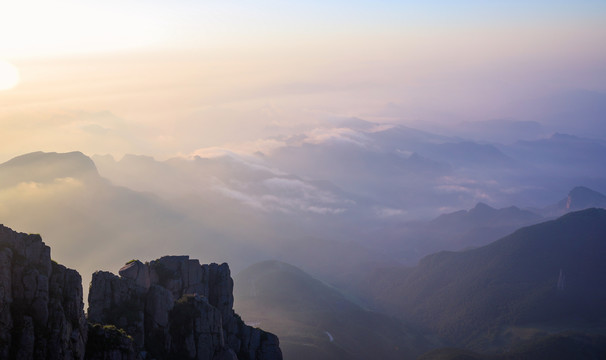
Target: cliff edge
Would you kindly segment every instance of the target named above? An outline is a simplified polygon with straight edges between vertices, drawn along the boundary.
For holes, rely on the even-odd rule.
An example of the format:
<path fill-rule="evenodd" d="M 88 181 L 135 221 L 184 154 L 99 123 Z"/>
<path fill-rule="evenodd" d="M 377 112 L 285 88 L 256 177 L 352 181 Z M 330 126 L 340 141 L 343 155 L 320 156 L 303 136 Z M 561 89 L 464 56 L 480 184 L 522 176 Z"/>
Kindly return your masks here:
<path fill-rule="evenodd" d="M 167 256 L 145 264 L 136 260 L 129 262 L 119 272 L 120 276 L 100 271 L 93 274 L 89 296 L 88 319 L 84 312 L 81 277 L 78 272 L 52 261 L 49 248 L 38 235 L 18 233 L 0 224 L 0 359 L 133 360 L 137 359 L 262 360 L 282 360 L 278 337 L 260 329 L 247 326 L 233 310 L 233 281 L 227 264 L 215 264 L 203 265 L 187 256 Z"/>
<path fill-rule="evenodd" d="M 125 330 L 133 339 L 137 352 L 153 359 L 212 359 L 267 360 L 282 359 L 278 338 L 273 334 L 246 325 L 233 310 L 233 281 L 227 264 L 211 264 L 201 265 L 198 260 L 191 259 L 187 256 L 166 256 L 148 263 L 133 260 L 120 269 L 119 276 L 101 271 L 94 273 L 90 287 L 88 315 L 91 322 L 112 325 Z"/>
<path fill-rule="evenodd" d="M 0 225 L 0 359 L 84 359 L 88 328 L 83 309 L 81 277 L 78 272 L 51 261 L 50 248 L 46 246 L 39 235 L 30 235 L 15 232 L 8 228 Z"/>

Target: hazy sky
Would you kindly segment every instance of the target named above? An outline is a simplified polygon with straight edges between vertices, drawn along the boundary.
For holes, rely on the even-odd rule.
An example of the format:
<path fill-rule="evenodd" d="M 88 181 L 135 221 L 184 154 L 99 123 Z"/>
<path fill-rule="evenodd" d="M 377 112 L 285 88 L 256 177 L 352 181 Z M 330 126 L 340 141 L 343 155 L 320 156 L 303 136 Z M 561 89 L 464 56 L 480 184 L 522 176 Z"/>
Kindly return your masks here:
<path fill-rule="evenodd" d="M 60 151 L 81 150 L 87 153 L 145 153 L 161 157 L 190 153 L 201 147 L 230 144 L 319 125 L 333 117 L 350 116 L 415 124 L 456 122 L 504 118 L 525 118 L 518 105 L 569 91 L 606 92 L 606 1 L 591 1 L 257 1 L 156 1 L 20 0 L 0 3 L 0 60 L 17 66 L 22 81 L 12 89 L 0 91 L 0 121 L 3 137 L 0 147 L 0 160 L 32 150 Z"/>

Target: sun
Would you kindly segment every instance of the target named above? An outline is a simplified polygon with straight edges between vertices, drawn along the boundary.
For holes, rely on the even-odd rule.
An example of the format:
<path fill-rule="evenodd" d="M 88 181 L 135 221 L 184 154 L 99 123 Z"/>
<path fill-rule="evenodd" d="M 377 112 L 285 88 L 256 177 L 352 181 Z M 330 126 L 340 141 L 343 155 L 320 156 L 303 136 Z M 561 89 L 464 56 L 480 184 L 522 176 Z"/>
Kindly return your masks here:
<path fill-rule="evenodd" d="M 20 78 L 18 69 L 13 65 L 5 61 L 0 60 L 0 90 L 7 90 L 12 88 L 16 86 L 19 82 Z"/>

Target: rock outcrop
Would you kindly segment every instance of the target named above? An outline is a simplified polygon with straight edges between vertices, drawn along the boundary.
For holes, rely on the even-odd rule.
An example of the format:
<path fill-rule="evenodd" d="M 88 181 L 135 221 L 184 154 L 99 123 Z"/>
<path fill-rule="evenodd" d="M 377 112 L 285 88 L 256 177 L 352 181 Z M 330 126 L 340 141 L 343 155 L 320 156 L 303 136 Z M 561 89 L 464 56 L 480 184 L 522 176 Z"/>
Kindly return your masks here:
<path fill-rule="evenodd" d="M 0 225 L 0 359 L 84 359 L 87 336 L 87 324 L 83 309 L 81 277 L 77 272 L 51 261 L 49 247 L 45 245 L 40 236 L 14 232 L 10 229 Z"/>
<path fill-rule="evenodd" d="M 277 337 L 265 331 L 247 326 L 233 310 L 233 281 L 227 264 L 215 264 L 203 265 L 187 256 L 167 256 L 145 264 L 137 260 L 127 263 L 119 272 L 120 276 L 100 271 L 93 274 L 89 296 L 89 322 L 112 325 L 125 330 L 134 340 L 136 351 L 154 359 L 232 359 L 249 360 L 282 358 Z"/>
<path fill-rule="evenodd" d="M 247 326 L 233 310 L 233 282 L 227 264 L 202 265 L 186 256 L 169 256 L 144 264 L 139 261 L 130 262 L 120 270 L 120 277 L 105 271 L 93 274 L 89 298 L 88 320 L 83 310 L 82 280 L 77 271 L 70 269 L 51 260 L 49 247 L 45 245 L 40 236 L 19 233 L 0 225 L 0 359 L 123 360 L 147 359 L 280 360 L 282 356 L 276 336 L 259 329 Z"/>

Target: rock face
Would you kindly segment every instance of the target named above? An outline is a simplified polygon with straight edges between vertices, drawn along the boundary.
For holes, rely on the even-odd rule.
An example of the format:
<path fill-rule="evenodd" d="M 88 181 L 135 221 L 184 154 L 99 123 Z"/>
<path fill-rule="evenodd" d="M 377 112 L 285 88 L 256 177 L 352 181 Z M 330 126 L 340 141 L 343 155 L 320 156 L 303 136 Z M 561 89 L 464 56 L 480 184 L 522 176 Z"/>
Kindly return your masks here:
<path fill-rule="evenodd" d="M 93 276 L 90 289 L 88 314 L 90 322 L 112 325 L 125 330 L 134 340 L 136 351 L 156 359 L 201 359 L 216 360 L 231 359 L 250 360 L 282 359 L 278 338 L 274 335 L 259 329 L 247 326 L 233 310 L 233 281 L 227 264 L 215 264 L 203 265 L 187 256 L 167 256 L 144 264 L 137 260 L 129 262 L 119 271 L 120 277 L 108 272 L 96 272 Z"/>
<path fill-rule="evenodd" d="M 175 359 L 242 360 L 282 360 L 277 336 L 261 330 L 247 326 L 233 310 L 233 282 L 227 264 L 202 265 L 186 256 L 164 257 L 148 264 L 132 261 L 122 268 L 119 276 L 106 272 L 94 273 L 90 289 L 88 323 L 83 310 L 82 280 L 78 272 L 51 261 L 50 250 L 38 235 L 19 233 L 0 225 L 0 359 L 96 360 Z"/>
<path fill-rule="evenodd" d="M 0 225 L 0 359 L 84 359 L 87 336 L 87 324 L 83 309 L 81 277 L 77 272 L 51 261 L 49 247 L 44 244 L 39 235 L 30 235 L 19 233 Z"/>
<path fill-rule="evenodd" d="M 88 333 L 88 338 L 86 346 L 86 359 L 91 360 L 136 360 L 133 340 L 124 330 L 118 329 L 114 326 L 105 326 L 98 324 L 89 324 Z"/>

